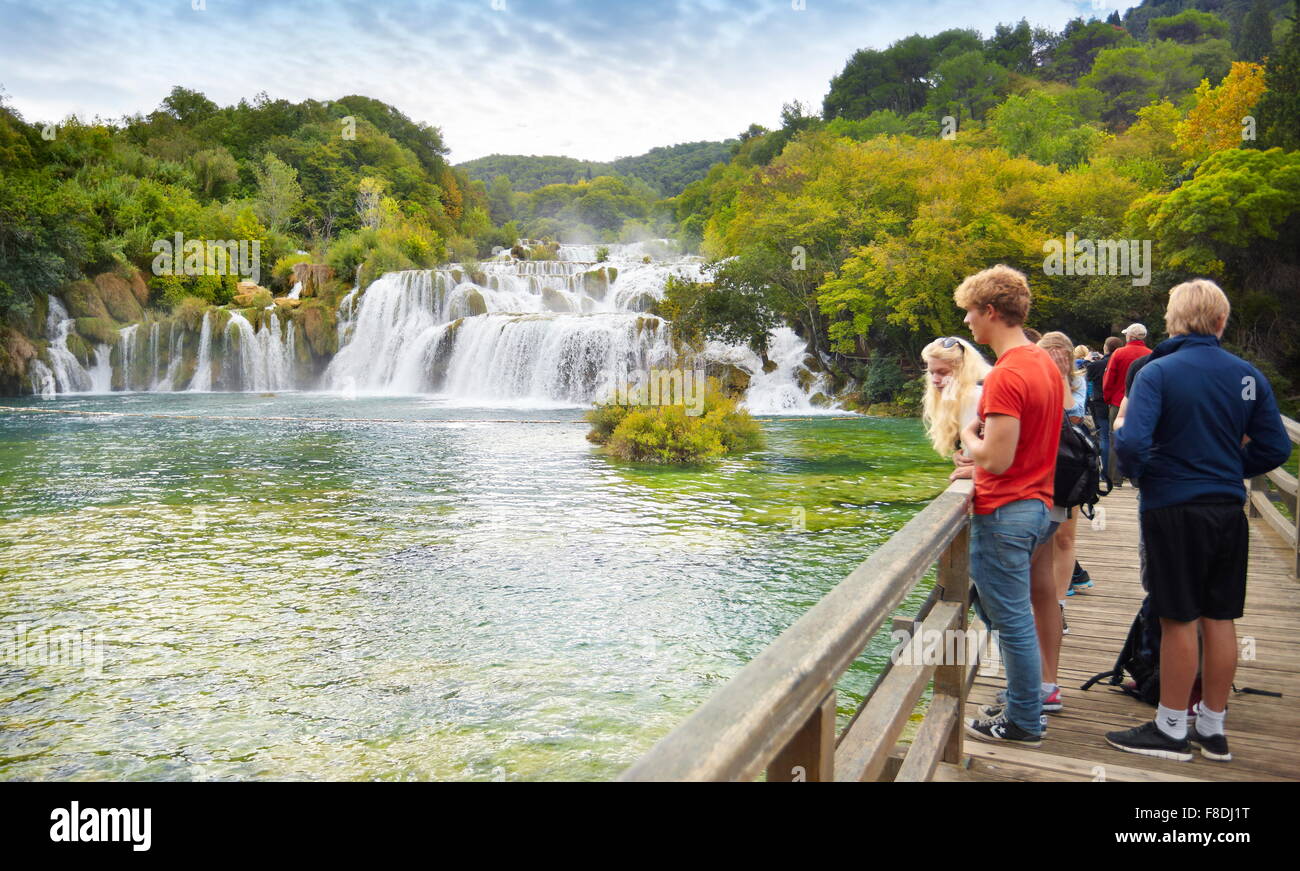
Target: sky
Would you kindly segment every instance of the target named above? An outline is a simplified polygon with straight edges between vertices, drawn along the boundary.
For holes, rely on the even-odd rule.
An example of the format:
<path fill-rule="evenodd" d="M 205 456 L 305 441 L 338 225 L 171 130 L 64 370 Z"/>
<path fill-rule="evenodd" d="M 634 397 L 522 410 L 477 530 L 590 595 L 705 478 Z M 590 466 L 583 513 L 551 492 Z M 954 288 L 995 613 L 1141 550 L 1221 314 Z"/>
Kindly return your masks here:
<path fill-rule="evenodd" d="M 175 84 L 196 89 L 223 106 L 265 91 L 273 98 L 326 100 L 357 93 L 389 102 L 409 117 L 440 127 L 454 163 L 495 153 L 554 154 L 604 161 L 645 152 L 654 146 L 733 137 L 753 123 L 778 127 L 781 104 L 797 99 L 819 111 L 830 80 L 859 47 L 881 48 L 906 35 L 966 26 L 989 34 L 996 23 L 1020 20 L 1059 29 L 1072 17 L 1105 17 L 1114 0 L 988 0 L 984 2 L 861 0 L 277 0 L 0 0 L 0 83 L 5 99 L 29 121 L 58 121 L 70 114 L 109 119 L 154 110 Z"/>

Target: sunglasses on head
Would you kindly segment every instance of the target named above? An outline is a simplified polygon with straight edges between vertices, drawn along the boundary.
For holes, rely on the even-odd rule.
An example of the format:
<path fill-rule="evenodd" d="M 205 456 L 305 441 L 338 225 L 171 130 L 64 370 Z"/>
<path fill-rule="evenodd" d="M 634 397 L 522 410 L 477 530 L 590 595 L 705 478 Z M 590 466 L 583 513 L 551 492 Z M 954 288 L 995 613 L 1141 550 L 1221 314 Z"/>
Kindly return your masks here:
<path fill-rule="evenodd" d="M 964 355 L 965 346 L 957 337 L 945 337 L 940 340 L 942 348 L 951 349 L 954 345 L 959 347 Z"/>

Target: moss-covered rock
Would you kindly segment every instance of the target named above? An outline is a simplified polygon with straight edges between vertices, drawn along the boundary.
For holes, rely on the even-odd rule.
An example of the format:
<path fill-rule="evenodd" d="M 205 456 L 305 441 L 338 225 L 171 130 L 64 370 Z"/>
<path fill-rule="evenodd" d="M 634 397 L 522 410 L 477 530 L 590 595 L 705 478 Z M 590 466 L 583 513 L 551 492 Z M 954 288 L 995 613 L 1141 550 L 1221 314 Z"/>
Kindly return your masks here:
<path fill-rule="evenodd" d="M 125 323 L 134 323 L 144 320 L 144 312 L 129 280 L 115 273 L 105 272 L 95 276 L 94 283 L 100 297 L 110 316 L 117 321 Z"/>
<path fill-rule="evenodd" d="M 248 281 L 240 281 L 237 286 L 237 290 L 232 300 L 232 304 L 238 308 L 262 308 L 271 304 L 273 297 L 270 290 Z"/>
<path fill-rule="evenodd" d="M 547 287 L 543 287 L 541 294 L 543 308 L 548 311 L 562 313 L 569 313 L 574 311 L 573 305 L 567 297 L 561 292 L 553 288 Z"/>
<path fill-rule="evenodd" d="M 655 306 L 657 301 L 653 295 L 643 292 L 628 301 L 627 308 L 632 311 L 639 312 L 650 312 Z"/>
<path fill-rule="evenodd" d="M 132 292 L 140 306 L 143 307 L 148 305 L 150 293 L 146 278 L 140 270 L 137 269 L 132 271 L 130 281 Z"/>
<path fill-rule="evenodd" d="M 891 403 L 876 403 L 870 405 L 865 412 L 869 415 L 880 417 L 909 417 L 911 416 L 906 409 Z"/>
<path fill-rule="evenodd" d="M 326 264 L 320 264 L 300 262 L 293 265 L 292 270 L 292 283 L 302 283 L 302 290 L 300 295 L 303 299 L 323 295 L 327 285 L 335 278 L 334 270 Z"/>
<path fill-rule="evenodd" d="M 463 307 L 465 312 L 465 316 L 474 316 L 487 314 L 487 305 L 481 293 L 477 290 L 470 290 L 463 296 Z"/>
<path fill-rule="evenodd" d="M 15 395 L 25 389 L 29 364 L 39 353 L 37 347 L 24 335 L 16 329 L 7 327 L 0 327 L 0 391 L 5 395 Z"/>
<path fill-rule="evenodd" d="M 602 267 L 582 273 L 582 284 L 584 293 L 591 298 L 598 300 L 604 300 L 609 287 L 609 279 L 606 269 Z"/>
<path fill-rule="evenodd" d="M 92 342 L 112 345 L 118 341 L 119 329 L 108 318 L 77 317 L 75 324 L 76 330 L 79 335 L 87 340 Z"/>
<path fill-rule="evenodd" d="M 295 320 L 313 354 L 320 358 L 337 353 L 337 325 L 334 310 L 314 299 L 307 301 L 294 312 Z"/>
<path fill-rule="evenodd" d="M 92 365 L 92 352 L 90 343 L 75 332 L 70 332 L 66 339 L 65 345 L 69 352 L 73 354 L 82 365 L 88 367 Z"/>
<path fill-rule="evenodd" d="M 96 318 L 108 320 L 110 315 L 103 301 L 100 296 L 98 288 L 91 282 L 82 280 L 71 283 L 64 288 L 61 295 L 71 316 L 75 318 Z"/>
<path fill-rule="evenodd" d="M 770 374 L 776 371 L 779 367 L 775 361 L 768 359 L 762 363 L 762 370 L 764 374 Z"/>

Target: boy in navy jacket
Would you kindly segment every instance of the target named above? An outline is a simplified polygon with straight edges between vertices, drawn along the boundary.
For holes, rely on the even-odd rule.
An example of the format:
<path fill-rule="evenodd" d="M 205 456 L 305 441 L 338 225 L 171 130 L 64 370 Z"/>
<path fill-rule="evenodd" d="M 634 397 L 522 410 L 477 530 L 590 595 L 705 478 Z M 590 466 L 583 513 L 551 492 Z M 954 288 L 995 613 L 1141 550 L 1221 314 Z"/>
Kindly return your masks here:
<path fill-rule="evenodd" d="M 1255 367 L 1219 347 L 1230 309 L 1226 296 L 1213 282 L 1199 279 L 1173 287 L 1165 319 L 1171 338 L 1160 344 L 1134 380 L 1125 417 L 1114 438 L 1122 473 L 1141 483 L 1140 524 L 1147 551 L 1147 576 L 1152 612 L 1161 622 L 1161 698 L 1155 721 L 1130 730 L 1107 733 L 1107 741 L 1120 750 L 1162 758 L 1190 761 L 1194 744 L 1208 760 L 1231 760 L 1224 731 L 1226 703 L 1238 660 L 1234 621 L 1243 614 L 1248 558 L 1248 521 L 1242 509 L 1247 495 L 1242 481 L 1276 468 L 1289 458 L 1292 447 L 1268 381 Z M 1204 642 L 1203 696 L 1193 728 L 1187 728 L 1187 707 L 1198 664 L 1197 625 Z"/>

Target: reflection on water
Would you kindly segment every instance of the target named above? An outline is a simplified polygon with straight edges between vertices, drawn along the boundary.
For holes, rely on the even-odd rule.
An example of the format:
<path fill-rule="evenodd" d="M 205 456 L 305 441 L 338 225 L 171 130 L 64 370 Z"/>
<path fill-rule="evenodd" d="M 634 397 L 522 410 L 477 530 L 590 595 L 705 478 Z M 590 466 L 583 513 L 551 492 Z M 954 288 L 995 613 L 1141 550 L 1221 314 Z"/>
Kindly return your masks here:
<path fill-rule="evenodd" d="M 916 421 L 852 420 L 766 421 L 767 451 L 704 469 L 658 469 L 610 462 L 586 442 L 579 412 L 447 408 L 428 398 L 346 400 L 307 394 L 71 397 L 41 407 L 186 414 L 438 419 L 434 424 L 178 420 L 3 414 L 0 425 L 0 779 L 600 779 L 613 777 L 701 702 L 945 485 L 947 469 L 927 450 Z M 95 638 L 102 669 L 38 654 L 44 638 Z M 866 686 L 889 646 L 877 642 L 843 682 L 845 709 Z M 561 423 L 478 423 L 472 419 L 504 417 Z"/>

